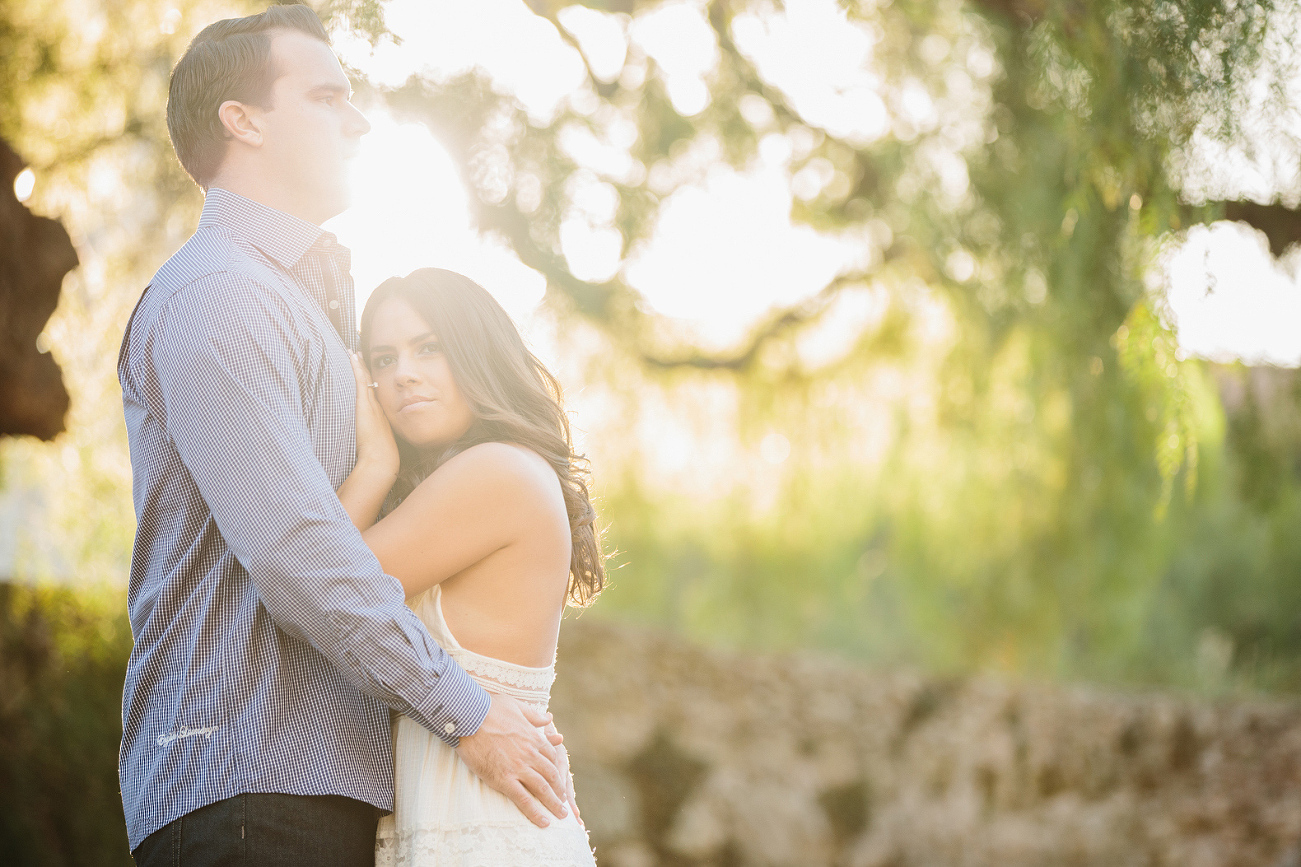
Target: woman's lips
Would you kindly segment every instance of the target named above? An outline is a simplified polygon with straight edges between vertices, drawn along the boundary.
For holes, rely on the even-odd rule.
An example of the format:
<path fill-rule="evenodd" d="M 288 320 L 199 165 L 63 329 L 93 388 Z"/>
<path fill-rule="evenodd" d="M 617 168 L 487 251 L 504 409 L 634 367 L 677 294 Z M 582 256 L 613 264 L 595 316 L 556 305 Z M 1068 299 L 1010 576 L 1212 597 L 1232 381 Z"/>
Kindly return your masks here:
<path fill-rule="evenodd" d="M 410 411 L 416 411 L 425 408 L 434 402 L 433 398 L 418 397 L 409 399 L 399 408 L 399 413 L 404 413 Z"/>

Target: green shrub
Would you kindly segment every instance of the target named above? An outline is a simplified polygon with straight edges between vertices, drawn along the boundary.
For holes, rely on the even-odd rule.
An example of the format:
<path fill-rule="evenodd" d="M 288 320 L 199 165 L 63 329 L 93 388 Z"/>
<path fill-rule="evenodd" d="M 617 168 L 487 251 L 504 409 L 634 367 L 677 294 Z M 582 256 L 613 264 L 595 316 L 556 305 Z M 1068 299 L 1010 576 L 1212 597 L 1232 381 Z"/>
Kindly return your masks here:
<path fill-rule="evenodd" d="M 7 865 L 131 865 L 117 774 L 123 678 L 132 641 L 120 591 L 96 591 L 0 582 L 0 849 Z"/>

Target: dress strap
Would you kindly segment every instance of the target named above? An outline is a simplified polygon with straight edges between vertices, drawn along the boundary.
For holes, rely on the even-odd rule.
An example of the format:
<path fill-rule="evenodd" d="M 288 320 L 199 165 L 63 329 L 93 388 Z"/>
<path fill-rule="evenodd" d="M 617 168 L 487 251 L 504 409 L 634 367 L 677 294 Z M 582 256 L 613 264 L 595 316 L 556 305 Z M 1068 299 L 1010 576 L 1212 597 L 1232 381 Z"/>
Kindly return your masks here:
<path fill-rule="evenodd" d="M 441 586 L 435 585 L 419 603 L 417 609 L 434 637 L 466 672 L 489 691 L 509 696 L 543 709 L 547 707 L 551 687 L 555 678 L 555 664 L 543 667 L 523 666 L 474 652 L 463 647 L 455 637 L 447 624 L 441 605 Z"/>

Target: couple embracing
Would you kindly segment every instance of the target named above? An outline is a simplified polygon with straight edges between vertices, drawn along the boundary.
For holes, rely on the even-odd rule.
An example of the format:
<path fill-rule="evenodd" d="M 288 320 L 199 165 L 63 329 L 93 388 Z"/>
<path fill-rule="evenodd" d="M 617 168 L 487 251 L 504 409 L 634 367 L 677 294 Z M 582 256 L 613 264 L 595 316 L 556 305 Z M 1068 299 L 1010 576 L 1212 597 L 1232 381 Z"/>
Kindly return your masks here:
<path fill-rule="evenodd" d="M 592 865 L 594 861 L 578 814 L 562 740 L 546 711 L 564 605 L 587 603 L 601 588 L 605 577 L 582 458 L 574 454 L 557 382 L 526 347 L 506 313 L 484 289 L 459 274 L 430 268 L 387 280 L 369 297 L 358 332 L 349 254 L 320 224 L 346 208 L 344 165 L 370 126 L 349 101 L 350 87 L 318 18 L 306 6 L 276 6 L 259 15 L 214 23 L 197 36 L 173 71 L 166 114 L 176 155 L 207 196 L 196 234 L 156 273 L 127 325 L 118 364 L 130 444 L 138 525 L 127 600 L 135 643 L 126 676 L 120 774 L 130 847 L 138 865 L 162 865 Z"/>

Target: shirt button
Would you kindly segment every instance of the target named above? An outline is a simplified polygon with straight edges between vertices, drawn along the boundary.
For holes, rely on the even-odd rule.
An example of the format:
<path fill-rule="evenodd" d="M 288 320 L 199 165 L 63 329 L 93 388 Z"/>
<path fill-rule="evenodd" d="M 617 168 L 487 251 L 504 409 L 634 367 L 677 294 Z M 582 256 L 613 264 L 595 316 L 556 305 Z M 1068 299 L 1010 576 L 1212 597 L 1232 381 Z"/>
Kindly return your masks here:
<path fill-rule="evenodd" d="M 450 721 L 445 724 L 444 729 L 446 733 L 450 734 L 454 732 L 456 727 L 455 723 Z"/>
<path fill-rule="evenodd" d="M 340 305 L 338 300 L 333 299 L 329 301 L 329 305 L 330 309 L 338 309 Z"/>

